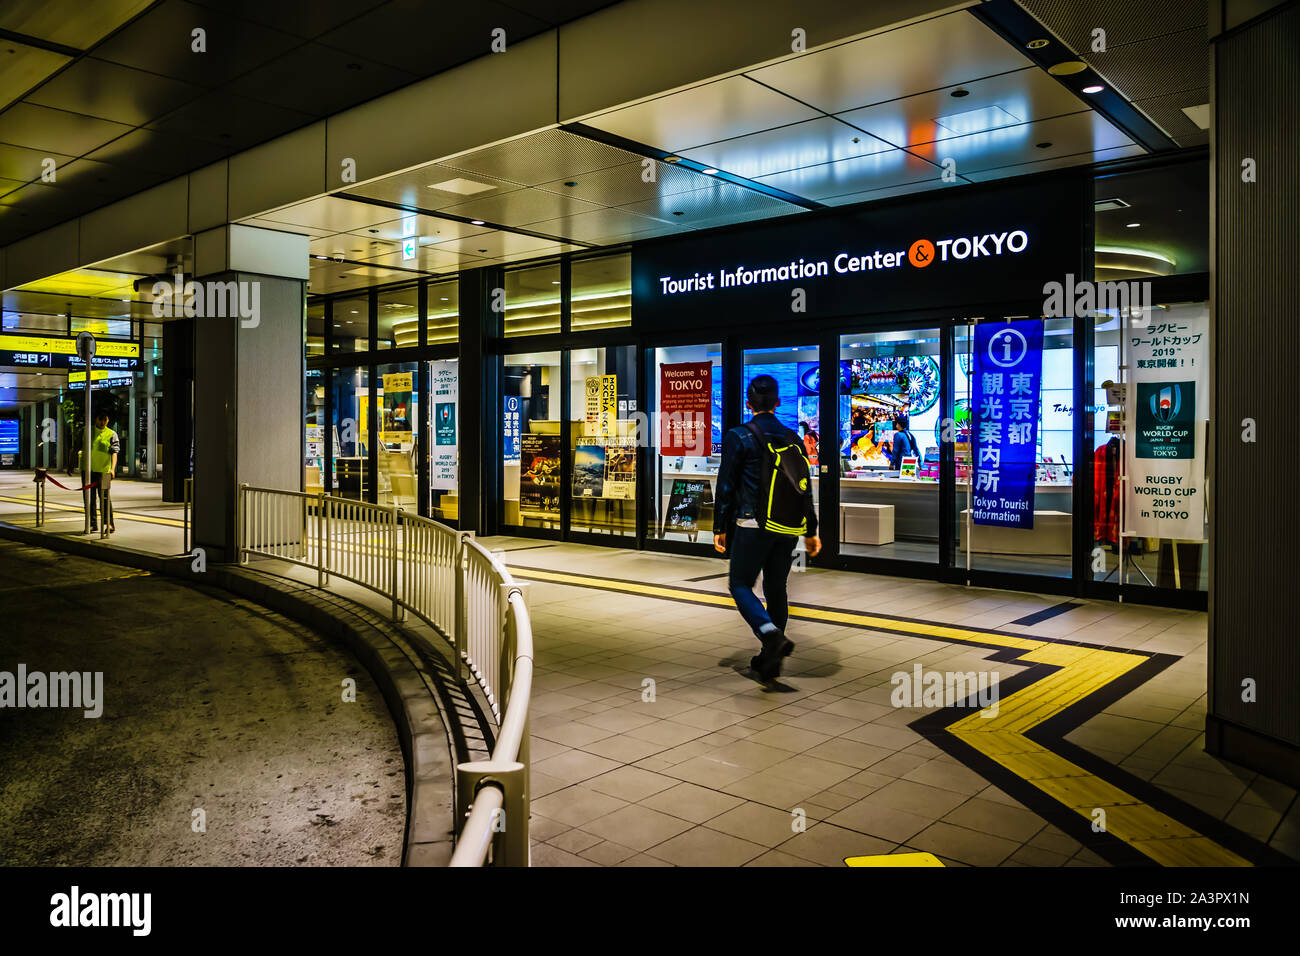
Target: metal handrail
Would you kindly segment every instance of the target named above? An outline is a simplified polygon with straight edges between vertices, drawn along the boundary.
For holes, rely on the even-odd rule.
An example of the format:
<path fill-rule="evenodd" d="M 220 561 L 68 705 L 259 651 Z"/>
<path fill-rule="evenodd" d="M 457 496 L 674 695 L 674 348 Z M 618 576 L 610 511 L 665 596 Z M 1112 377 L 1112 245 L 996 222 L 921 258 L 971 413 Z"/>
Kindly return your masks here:
<path fill-rule="evenodd" d="M 249 557 L 274 558 L 316 571 L 320 588 L 335 575 L 390 599 L 394 621 L 409 611 L 452 644 L 458 682 L 472 675 L 483 691 L 499 727 L 490 760 L 458 764 L 456 775 L 458 819 L 461 823 L 452 866 L 529 865 L 529 718 L 533 672 L 533 645 L 530 619 L 522 589 L 495 556 L 473 540 L 473 535 L 398 509 L 327 495 L 240 485 L 237 503 L 237 561 L 243 565 Z"/>

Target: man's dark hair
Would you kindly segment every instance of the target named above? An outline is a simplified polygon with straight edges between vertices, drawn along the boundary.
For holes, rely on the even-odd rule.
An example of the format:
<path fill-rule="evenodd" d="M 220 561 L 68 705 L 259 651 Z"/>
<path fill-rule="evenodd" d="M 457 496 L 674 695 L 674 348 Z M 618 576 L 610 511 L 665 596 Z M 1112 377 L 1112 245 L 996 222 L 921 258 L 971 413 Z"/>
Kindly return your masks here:
<path fill-rule="evenodd" d="M 895 416 L 893 420 L 894 427 L 898 431 L 906 431 L 909 426 L 909 416 L 905 414 L 901 413 Z"/>
<path fill-rule="evenodd" d="M 755 377 L 750 383 L 747 390 L 747 399 L 748 403 L 755 413 L 771 412 L 776 408 L 779 396 L 778 384 L 772 376 L 764 374 Z"/>

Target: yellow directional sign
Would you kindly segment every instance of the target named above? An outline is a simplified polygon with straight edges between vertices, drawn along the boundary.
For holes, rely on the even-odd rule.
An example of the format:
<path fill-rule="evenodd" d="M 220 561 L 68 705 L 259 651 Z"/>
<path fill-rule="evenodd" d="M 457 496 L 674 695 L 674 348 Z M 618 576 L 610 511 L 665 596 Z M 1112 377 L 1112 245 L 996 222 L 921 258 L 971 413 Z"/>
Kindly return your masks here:
<path fill-rule="evenodd" d="M 852 867 L 935 867 L 943 868 L 944 864 L 933 854 L 925 852 L 915 852 L 913 853 L 889 854 L 849 857 L 845 859 L 845 865 Z"/>
<path fill-rule="evenodd" d="M 75 338 L 52 336 L 27 336 L 0 334 L 0 350 L 19 352 L 45 353 L 77 355 Z M 140 345 L 136 342 L 128 342 L 99 340 L 97 344 L 96 357 L 119 357 L 138 358 L 140 354 Z"/>

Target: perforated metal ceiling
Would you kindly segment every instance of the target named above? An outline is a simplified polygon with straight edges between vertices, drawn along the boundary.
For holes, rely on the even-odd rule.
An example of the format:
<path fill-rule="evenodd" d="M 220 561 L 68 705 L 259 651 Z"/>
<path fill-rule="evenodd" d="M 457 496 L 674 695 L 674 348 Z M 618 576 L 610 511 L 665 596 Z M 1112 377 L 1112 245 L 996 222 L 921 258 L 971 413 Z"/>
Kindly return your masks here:
<path fill-rule="evenodd" d="M 1208 132 L 1198 128 L 1181 109 L 1208 103 L 1209 56 L 1207 0 L 1152 0 L 1138 4 L 1127 0 L 1016 0 L 1019 4 L 1074 51 L 1181 146 L 1195 146 L 1208 142 Z M 1105 30 L 1105 51 L 1093 52 L 1094 30 Z"/>

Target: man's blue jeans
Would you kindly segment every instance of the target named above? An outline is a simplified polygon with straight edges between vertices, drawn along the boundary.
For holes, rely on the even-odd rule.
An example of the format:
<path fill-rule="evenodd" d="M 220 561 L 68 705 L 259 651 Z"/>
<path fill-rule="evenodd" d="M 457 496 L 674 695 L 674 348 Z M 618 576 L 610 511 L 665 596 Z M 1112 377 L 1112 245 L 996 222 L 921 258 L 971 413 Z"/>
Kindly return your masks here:
<path fill-rule="evenodd" d="M 763 628 L 770 624 L 784 631 L 788 618 L 787 581 L 797 541 L 796 537 L 776 534 L 757 528 L 733 527 L 730 533 L 729 589 L 742 616 L 761 642 Z M 753 591 L 760 570 L 763 575 L 763 590 L 766 608 Z"/>

